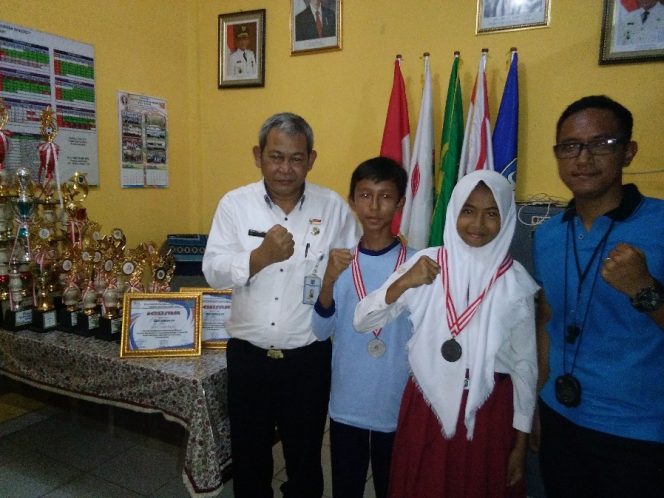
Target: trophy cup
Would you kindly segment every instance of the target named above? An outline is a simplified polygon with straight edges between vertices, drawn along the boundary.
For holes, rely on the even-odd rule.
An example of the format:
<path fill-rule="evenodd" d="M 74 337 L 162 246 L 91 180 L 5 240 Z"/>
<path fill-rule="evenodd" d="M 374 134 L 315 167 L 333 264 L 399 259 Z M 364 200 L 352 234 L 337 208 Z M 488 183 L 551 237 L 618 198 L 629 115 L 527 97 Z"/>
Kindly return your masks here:
<path fill-rule="evenodd" d="M 27 328 L 32 324 L 32 309 L 34 305 L 34 297 L 30 267 L 32 260 L 30 244 L 30 237 L 29 224 L 35 208 L 35 202 L 31 195 L 31 179 L 29 171 L 23 167 L 16 171 L 17 195 L 12 201 L 17 227 L 15 239 L 10 258 L 9 285 L 9 309 L 4 313 L 4 326 L 11 330 L 17 330 Z"/>
<path fill-rule="evenodd" d="M 149 292 L 154 293 L 170 292 L 171 288 L 170 284 L 175 271 L 175 259 L 170 248 L 165 253 L 159 254 L 153 242 L 145 244 L 148 260 L 152 275 L 151 281 L 148 288 Z"/>
<path fill-rule="evenodd" d="M 53 298 L 49 290 L 49 284 L 51 277 L 51 272 L 47 269 L 42 270 L 37 270 L 36 280 L 37 286 L 37 303 L 33 311 L 33 319 L 30 329 L 39 332 L 46 332 L 57 328 L 57 313 L 53 302 Z"/>
<path fill-rule="evenodd" d="M 74 332 L 78 319 L 79 304 L 81 297 L 81 292 L 79 283 L 80 279 L 78 270 L 79 264 L 77 260 L 77 251 L 68 245 L 62 252 L 60 263 L 60 284 L 62 289 L 62 306 L 58 311 L 58 322 L 62 330 L 70 332 Z"/>
<path fill-rule="evenodd" d="M 34 271 L 34 279 L 36 283 L 36 305 L 33 311 L 33 321 L 31 329 L 38 332 L 45 332 L 57 328 L 57 314 L 53 300 L 53 296 L 51 287 L 53 274 L 51 269 L 55 252 L 50 243 L 50 232 L 44 228 L 39 228 L 37 242 L 34 249 L 34 258 L 36 263 Z"/>
<path fill-rule="evenodd" d="M 106 256 L 103 261 L 102 272 L 103 277 L 106 283 L 102 296 L 102 314 L 98 331 L 95 335 L 97 338 L 110 341 L 113 340 L 120 340 L 120 336 L 122 324 L 122 317 L 120 311 L 120 299 L 123 293 L 119 286 L 119 281 L 116 275 L 118 269 L 113 258 L 113 249 L 107 249 Z"/>
<path fill-rule="evenodd" d="M 94 281 L 94 256 L 87 250 L 81 251 L 81 262 L 83 269 L 84 280 L 82 288 L 81 303 L 82 309 L 78 312 L 77 323 L 73 333 L 84 336 L 89 336 L 94 335 L 100 324 L 100 314 L 97 302 L 97 293 Z"/>

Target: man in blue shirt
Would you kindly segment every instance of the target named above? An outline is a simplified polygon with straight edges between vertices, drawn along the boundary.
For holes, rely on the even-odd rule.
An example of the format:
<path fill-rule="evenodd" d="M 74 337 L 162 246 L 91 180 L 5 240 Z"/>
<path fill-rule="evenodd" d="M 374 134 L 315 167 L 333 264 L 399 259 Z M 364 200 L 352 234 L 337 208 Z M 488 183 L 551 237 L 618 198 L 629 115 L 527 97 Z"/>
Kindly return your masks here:
<path fill-rule="evenodd" d="M 565 212 L 551 219 L 536 231 L 534 255 L 536 278 L 542 286 L 538 317 L 538 342 L 540 361 L 540 459 L 543 481 L 549 497 L 660 497 L 664 489 L 664 287 L 664 201 L 642 196 L 634 184 L 622 185 L 622 169 L 630 164 L 637 151 L 637 143 L 631 140 L 633 120 L 630 111 L 606 96 L 589 96 L 571 104 L 558 119 L 555 150 L 560 178 L 574 195 Z"/>

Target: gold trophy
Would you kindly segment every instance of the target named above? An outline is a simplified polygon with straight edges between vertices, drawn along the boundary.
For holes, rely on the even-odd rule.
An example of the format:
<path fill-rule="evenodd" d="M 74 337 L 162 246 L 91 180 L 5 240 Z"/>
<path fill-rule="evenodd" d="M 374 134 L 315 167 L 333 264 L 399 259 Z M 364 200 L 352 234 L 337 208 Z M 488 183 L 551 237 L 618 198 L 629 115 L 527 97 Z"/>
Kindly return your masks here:
<path fill-rule="evenodd" d="M 36 283 L 36 305 L 33 311 L 33 321 L 31 329 L 40 332 L 45 332 L 57 328 L 57 314 L 53 300 L 52 284 L 53 276 L 53 262 L 55 255 L 55 251 L 52 245 L 51 233 L 47 228 L 41 227 L 37 227 L 37 233 L 36 242 L 33 248 L 35 262 L 35 266 L 33 272 L 33 277 Z"/>
<path fill-rule="evenodd" d="M 80 309 L 80 303 L 81 295 L 79 270 L 80 264 L 80 259 L 79 250 L 68 245 L 61 252 L 59 263 L 59 275 L 60 285 L 62 289 L 62 306 L 58 311 L 58 322 L 61 329 L 70 332 L 74 332 L 78 321 L 78 312 Z"/>
<path fill-rule="evenodd" d="M 97 293 L 94 281 L 94 252 L 85 247 L 81 252 L 82 283 L 81 288 L 81 309 L 78 313 L 77 322 L 74 332 L 79 335 L 86 336 L 94 335 L 99 327 L 100 319 L 100 311 L 98 305 Z"/>
<path fill-rule="evenodd" d="M 117 275 L 120 271 L 120 263 L 115 261 L 116 253 L 114 248 L 110 246 L 110 239 L 104 238 L 102 242 L 102 246 L 109 244 L 105 249 L 102 258 L 103 263 L 100 270 L 100 278 L 105 281 L 105 286 L 101 297 L 102 303 L 102 313 L 99 328 L 96 334 L 97 338 L 105 340 L 120 340 L 122 323 L 121 309 L 120 300 L 123 294 L 119 284 L 119 280 Z"/>

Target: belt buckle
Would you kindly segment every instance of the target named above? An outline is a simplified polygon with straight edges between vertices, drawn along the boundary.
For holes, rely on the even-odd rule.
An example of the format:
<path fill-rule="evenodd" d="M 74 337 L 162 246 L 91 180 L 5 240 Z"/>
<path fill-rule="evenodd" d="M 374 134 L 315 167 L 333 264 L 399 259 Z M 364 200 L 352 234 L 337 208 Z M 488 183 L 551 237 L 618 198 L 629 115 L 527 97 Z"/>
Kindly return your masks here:
<path fill-rule="evenodd" d="M 284 357 L 283 351 L 279 349 L 268 349 L 267 352 L 267 357 L 273 359 L 283 359 Z"/>

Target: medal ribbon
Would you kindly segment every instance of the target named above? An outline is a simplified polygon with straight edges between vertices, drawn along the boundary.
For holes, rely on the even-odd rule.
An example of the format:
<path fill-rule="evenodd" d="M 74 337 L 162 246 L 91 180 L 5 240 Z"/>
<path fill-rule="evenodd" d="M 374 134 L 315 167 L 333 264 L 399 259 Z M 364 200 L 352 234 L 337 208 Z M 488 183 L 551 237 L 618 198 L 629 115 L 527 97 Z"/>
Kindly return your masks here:
<path fill-rule="evenodd" d="M 351 270 L 355 289 L 359 300 L 362 300 L 366 295 L 366 288 L 365 288 L 359 262 L 360 242 L 358 244 L 351 263 Z M 406 260 L 406 247 L 402 242 L 401 244 L 393 272 Z M 383 328 L 380 328 L 373 331 L 374 337 L 378 338 Z"/>
<path fill-rule="evenodd" d="M 38 172 L 38 183 L 44 187 L 48 187 L 55 178 L 61 209 L 63 206 L 63 201 L 61 191 L 58 164 L 59 147 L 54 142 L 46 142 L 41 144 L 38 149 L 40 160 L 40 166 Z M 44 181 L 42 181 L 42 177 L 44 177 Z"/>
<path fill-rule="evenodd" d="M 453 337 L 457 337 L 474 316 L 488 291 L 498 278 L 502 276 L 512 265 L 514 259 L 508 254 L 500 265 L 496 272 L 487 285 L 479 295 L 468 307 L 461 315 L 457 315 L 455 306 L 450 292 L 449 279 L 449 272 L 447 258 L 447 251 L 441 247 L 438 251 L 437 260 L 442 269 L 441 276 L 442 283 L 445 289 L 446 309 L 448 327 Z"/>

